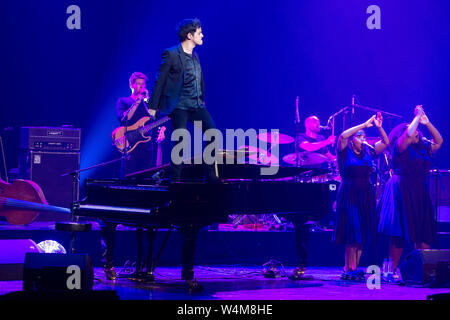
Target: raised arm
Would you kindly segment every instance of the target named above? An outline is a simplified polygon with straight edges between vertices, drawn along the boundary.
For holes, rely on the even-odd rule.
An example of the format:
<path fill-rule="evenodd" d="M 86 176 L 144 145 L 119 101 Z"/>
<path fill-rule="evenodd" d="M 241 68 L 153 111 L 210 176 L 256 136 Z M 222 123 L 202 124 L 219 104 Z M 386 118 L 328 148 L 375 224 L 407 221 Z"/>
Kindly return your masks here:
<path fill-rule="evenodd" d="M 397 146 L 400 153 L 406 150 L 413 141 L 421 118 L 424 112 L 421 104 L 415 107 L 415 116 L 413 120 L 405 131 L 400 137 L 397 142 Z"/>
<path fill-rule="evenodd" d="M 304 141 L 300 143 L 299 147 L 306 151 L 313 152 L 321 149 L 329 145 L 334 143 L 336 138 L 335 136 L 329 136 L 328 138 L 322 141 L 316 142 L 312 142 Z"/>
<path fill-rule="evenodd" d="M 343 150 L 347 147 L 349 138 L 358 131 L 372 126 L 372 122 L 374 121 L 376 116 L 375 115 L 370 118 L 370 119 L 363 123 L 354 127 L 348 129 L 342 133 L 339 137 L 337 147 L 339 151 Z"/>
<path fill-rule="evenodd" d="M 428 130 L 432 136 L 433 142 L 436 144 L 432 144 L 430 152 L 433 153 L 440 149 L 443 143 L 443 138 L 439 132 L 431 123 L 425 113 L 423 113 L 420 119 L 420 123 L 426 126 Z"/>
<path fill-rule="evenodd" d="M 377 155 L 381 153 L 386 149 L 389 144 L 389 140 L 387 135 L 385 131 L 382 126 L 383 119 L 381 113 L 379 112 L 378 111 L 377 116 L 374 120 L 374 124 L 377 128 L 382 139 L 382 140 L 377 142 L 374 147 L 375 147 L 375 151 Z"/>

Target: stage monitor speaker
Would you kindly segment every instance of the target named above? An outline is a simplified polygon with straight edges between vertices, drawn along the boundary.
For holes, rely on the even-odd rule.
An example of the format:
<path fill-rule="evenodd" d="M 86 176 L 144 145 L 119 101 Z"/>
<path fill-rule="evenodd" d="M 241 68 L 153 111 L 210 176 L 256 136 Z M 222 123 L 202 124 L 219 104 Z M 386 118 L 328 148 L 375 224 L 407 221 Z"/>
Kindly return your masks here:
<path fill-rule="evenodd" d="M 434 205 L 443 206 L 450 206 L 450 170 L 440 170 L 438 171 L 432 171 L 430 175 L 429 187 L 430 189 L 430 195 Z"/>
<path fill-rule="evenodd" d="M 34 151 L 27 151 L 26 160 L 21 162 L 21 172 L 25 171 L 22 167 L 29 168 L 29 174 L 27 178 L 37 183 L 42 189 L 45 197 L 50 205 L 70 208 L 73 198 L 73 191 L 74 185 L 72 176 L 61 176 L 62 174 L 78 170 L 80 166 L 80 152 L 56 152 Z M 42 212 L 37 219 L 37 221 L 59 221 L 70 220 L 70 216 L 62 213 Z M 79 186 L 77 182 L 76 186 L 77 198 Z"/>
<path fill-rule="evenodd" d="M 405 258 L 399 266 L 401 272 L 402 280 L 408 283 L 421 285 L 442 286 L 448 285 L 450 281 L 449 269 L 450 263 L 450 250 L 439 250 L 432 249 L 428 250 L 415 250 L 406 256 Z"/>
<path fill-rule="evenodd" d="M 23 269 L 25 258 L 26 253 L 31 252 L 37 253 L 41 252 L 34 241 L 30 239 L 10 239 L 6 240 L 0 240 L 0 281 L 8 281 L 23 280 Z"/>
<path fill-rule="evenodd" d="M 26 253 L 23 275 L 23 291 L 30 292 L 52 292 L 59 291 L 63 292 L 72 291 L 88 291 L 92 290 L 94 276 L 92 263 L 90 257 L 86 254 L 72 254 L 40 253 Z"/>

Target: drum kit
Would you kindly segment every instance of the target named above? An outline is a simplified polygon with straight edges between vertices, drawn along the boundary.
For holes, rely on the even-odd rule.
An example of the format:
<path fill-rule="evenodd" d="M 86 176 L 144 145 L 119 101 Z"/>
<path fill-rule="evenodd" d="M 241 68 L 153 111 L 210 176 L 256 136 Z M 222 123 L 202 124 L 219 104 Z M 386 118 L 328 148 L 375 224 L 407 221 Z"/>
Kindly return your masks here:
<path fill-rule="evenodd" d="M 257 139 L 273 146 L 267 150 L 253 146 L 244 145 L 233 151 L 233 152 L 224 150 L 224 156 L 236 159 L 241 156 L 242 161 L 263 165 L 280 165 L 279 157 L 270 151 L 274 145 L 286 145 L 294 143 L 295 139 L 287 134 L 279 133 L 266 133 L 257 135 Z M 307 177 L 301 180 L 305 182 L 315 182 L 319 183 L 331 181 L 340 181 L 339 171 L 336 158 L 331 159 L 326 155 L 316 152 L 308 152 L 307 151 L 298 153 L 299 160 L 297 162 L 297 153 L 291 153 L 283 156 L 281 165 L 306 167 L 313 168 L 325 168 L 329 169 L 329 173 L 318 176 Z M 369 142 L 379 140 L 376 138 L 370 138 L 366 138 Z"/>

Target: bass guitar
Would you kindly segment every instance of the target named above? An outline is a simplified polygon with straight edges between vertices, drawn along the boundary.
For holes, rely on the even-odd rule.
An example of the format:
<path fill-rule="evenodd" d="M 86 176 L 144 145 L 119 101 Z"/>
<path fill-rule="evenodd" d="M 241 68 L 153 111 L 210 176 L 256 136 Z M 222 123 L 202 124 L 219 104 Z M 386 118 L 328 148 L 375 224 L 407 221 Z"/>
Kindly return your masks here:
<path fill-rule="evenodd" d="M 151 117 L 144 117 L 140 119 L 134 124 L 131 126 L 122 126 L 115 129 L 112 133 L 112 139 L 114 144 L 121 153 L 127 152 L 127 153 L 131 152 L 135 149 L 138 144 L 147 142 L 151 140 L 151 136 L 146 136 L 147 133 L 154 128 L 156 128 L 171 119 L 167 115 L 159 120 L 149 123 Z"/>

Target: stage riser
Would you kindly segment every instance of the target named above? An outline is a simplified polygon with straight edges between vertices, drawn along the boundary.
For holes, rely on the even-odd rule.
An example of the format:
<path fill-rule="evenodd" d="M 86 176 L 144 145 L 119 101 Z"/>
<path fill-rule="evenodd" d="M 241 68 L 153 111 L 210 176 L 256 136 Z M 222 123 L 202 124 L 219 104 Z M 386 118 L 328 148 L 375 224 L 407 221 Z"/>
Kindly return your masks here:
<path fill-rule="evenodd" d="M 196 254 L 196 264 L 201 265 L 228 264 L 226 265 L 240 264 L 261 265 L 271 259 L 275 259 L 288 266 L 295 265 L 295 245 L 293 232 L 237 232 L 215 231 L 202 231 L 199 236 Z M 311 266 L 343 266 L 343 246 L 335 244 L 331 240 L 332 235 L 329 231 L 319 233 L 310 233 L 309 250 L 309 262 Z M 38 243 L 44 240 L 54 240 L 60 242 L 65 248 L 69 248 L 70 234 L 49 230 L 1 230 L 0 239 L 31 239 Z M 127 260 L 136 261 L 136 235 L 134 230 L 128 231 L 118 231 L 116 238 L 115 265 L 122 266 Z M 93 261 L 94 266 L 102 266 L 101 257 L 100 230 L 95 230 L 88 233 L 81 233 L 76 235 L 76 247 L 78 252 L 88 253 Z M 175 231 L 170 237 L 160 261 L 161 266 L 175 266 L 180 264 L 180 235 Z M 378 239 L 376 259 L 372 260 L 372 248 L 368 245 L 361 259 L 361 265 L 371 265 L 374 261 L 380 265 L 388 252 L 388 239 Z M 437 249 L 450 249 L 450 233 L 441 233 L 438 237 Z M 157 245 L 161 244 L 165 231 L 159 231 L 157 237 Z M 407 252 L 413 248 L 407 248 Z"/>

